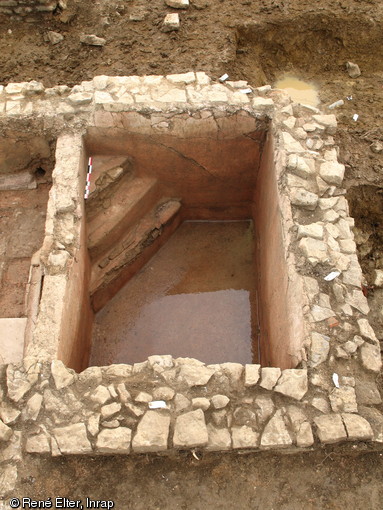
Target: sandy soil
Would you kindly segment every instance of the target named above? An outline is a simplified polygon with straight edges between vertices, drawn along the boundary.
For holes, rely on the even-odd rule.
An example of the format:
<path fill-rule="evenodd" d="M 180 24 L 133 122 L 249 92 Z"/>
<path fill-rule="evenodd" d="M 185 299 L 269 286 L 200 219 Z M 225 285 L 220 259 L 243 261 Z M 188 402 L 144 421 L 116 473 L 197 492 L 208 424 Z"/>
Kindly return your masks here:
<path fill-rule="evenodd" d="M 340 158 L 346 165 L 346 186 L 357 228 L 367 235 L 372 248 L 366 252 L 362 235 L 359 241 L 361 261 L 367 280 L 371 285 L 373 269 L 382 267 L 382 207 L 370 207 L 380 203 L 383 178 L 383 153 L 373 152 L 371 144 L 382 140 L 383 92 L 382 30 L 383 4 L 378 0 L 326 0 L 314 3 L 306 0 L 193 0 L 191 8 L 181 14 L 180 32 L 164 33 L 160 29 L 165 14 L 173 11 L 161 0 L 102 1 L 82 0 L 75 9 L 73 0 L 66 11 L 47 16 L 38 23 L 24 23 L 7 19 L 0 20 L 0 79 L 2 84 L 34 79 L 43 81 L 45 85 L 74 84 L 100 74 L 116 75 L 177 73 L 192 70 L 204 70 L 215 78 L 228 71 L 232 79 L 246 78 L 254 86 L 272 82 L 287 72 L 316 82 L 324 106 L 343 98 L 346 104 L 337 111 L 339 129 L 336 139 L 340 147 Z M 234 455 L 208 455 L 198 462 L 189 455 L 173 459 L 148 457 L 118 458 L 29 459 L 24 465 L 18 494 L 37 497 L 86 497 L 115 499 L 117 508 L 152 509 L 252 508 L 257 509 L 381 509 L 383 504 L 382 473 L 382 454 L 365 452 L 362 444 L 356 448 L 338 448 L 292 456 L 261 454 L 242 456 Z M 383 338 L 382 317 L 383 296 L 378 290 L 370 289 L 371 317 L 379 337 Z M 104 49 L 80 45 L 79 38 L 81 33 L 94 33 L 107 39 Z M 349 59 L 360 66 L 363 75 L 354 80 L 349 79 L 344 66 Z M 48 29 L 62 33 L 64 41 L 54 46 L 44 40 Z M 360 114 L 357 123 L 351 119 L 354 113 Z"/>

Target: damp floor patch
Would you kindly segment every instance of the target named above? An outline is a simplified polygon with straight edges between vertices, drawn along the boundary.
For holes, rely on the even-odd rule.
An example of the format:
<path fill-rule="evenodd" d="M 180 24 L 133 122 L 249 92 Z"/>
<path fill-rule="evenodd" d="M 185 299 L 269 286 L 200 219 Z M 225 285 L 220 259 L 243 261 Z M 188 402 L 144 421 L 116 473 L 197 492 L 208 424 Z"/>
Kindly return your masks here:
<path fill-rule="evenodd" d="M 144 361 L 150 355 L 162 353 L 170 354 L 174 357 L 190 357 L 199 359 L 207 363 L 220 363 L 228 361 L 243 363 L 256 362 L 258 358 L 256 305 L 256 279 L 254 255 L 254 239 L 251 221 L 235 221 L 231 222 L 184 222 L 155 256 L 105 306 L 96 316 L 93 331 L 93 343 L 90 365 L 108 365 L 114 363 L 131 363 Z"/>

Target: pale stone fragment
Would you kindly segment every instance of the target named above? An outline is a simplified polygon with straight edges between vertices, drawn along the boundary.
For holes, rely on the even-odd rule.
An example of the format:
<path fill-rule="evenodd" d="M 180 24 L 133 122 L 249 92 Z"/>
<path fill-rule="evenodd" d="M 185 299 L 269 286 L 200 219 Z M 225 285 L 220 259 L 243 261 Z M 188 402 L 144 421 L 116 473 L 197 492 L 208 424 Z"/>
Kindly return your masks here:
<path fill-rule="evenodd" d="M 99 430 L 100 415 L 101 414 L 97 413 L 96 414 L 92 414 L 89 418 L 87 424 L 87 428 L 89 432 L 92 436 L 96 436 L 98 434 Z"/>
<path fill-rule="evenodd" d="M 356 244 L 353 240 L 349 239 L 343 239 L 345 240 L 340 240 L 339 245 L 342 252 L 348 254 L 355 253 L 356 251 Z"/>
<path fill-rule="evenodd" d="M 105 386 L 101 385 L 100 385 L 91 393 L 90 398 L 92 401 L 98 404 L 103 405 L 110 400 L 111 400 L 111 396 L 109 391 Z"/>
<path fill-rule="evenodd" d="M 31 380 L 30 376 L 23 371 L 18 369 L 15 365 L 9 365 L 7 367 L 6 374 L 7 372 L 7 384 L 8 394 L 9 398 L 15 402 L 19 402 L 30 389 L 31 389 L 34 382 Z"/>
<path fill-rule="evenodd" d="M 197 83 L 200 85 L 209 85 L 211 80 L 210 81 L 210 77 L 204 72 L 196 72 Z"/>
<path fill-rule="evenodd" d="M 375 382 L 371 381 L 363 380 L 357 380 L 355 388 L 356 396 L 358 404 L 373 405 L 378 405 L 382 403 L 382 399 L 378 388 Z"/>
<path fill-rule="evenodd" d="M 259 385 L 263 388 L 268 390 L 272 390 L 276 384 L 281 374 L 281 370 L 280 368 L 268 367 L 262 367 L 261 370 L 261 381 Z"/>
<path fill-rule="evenodd" d="M 28 400 L 25 408 L 24 415 L 24 419 L 33 421 L 36 420 L 41 408 L 43 398 L 41 394 L 36 393 Z"/>
<path fill-rule="evenodd" d="M 328 401 L 323 397 L 314 397 L 311 402 L 312 406 L 319 410 L 320 411 L 325 414 L 328 414 L 330 411 L 330 407 Z"/>
<path fill-rule="evenodd" d="M 375 343 L 377 342 L 377 338 L 374 331 L 369 322 L 367 319 L 358 319 L 357 322 L 359 327 L 360 333 L 363 337 L 371 340 Z"/>
<path fill-rule="evenodd" d="M 55 45 L 63 41 L 64 40 L 64 36 L 61 34 L 57 32 L 53 31 L 48 31 L 47 33 L 47 37 L 49 41 L 52 45 Z"/>
<path fill-rule="evenodd" d="M 252 103 L 253 108 L 263 113 L 267 113 L 271 114 L 274 109 L 274 104 L 273 100 L 269 98 L 260 97 L 257 97 L 253 98 Z"/>
<path fill-rule="evenodd" d="M 109 77 L 105 75 L 98 75 L 100 76 L 95 76 L 93 79 L 94 88 L 97 90 L 104 90 L 106 89 L 108 85 Z"/>
<path fill-rule="evenodd" d="M 95 104 L 103 104 L 112 103 L 115 101 L 114 100 L 110 93 L 103 91 L 96 91 L 94 95 L 94 98 Z"/>
<path fill-rule="evenodd" d="M 219 411 L 215 411 L 211 413 L 211 417 L 213 422 L 217 427 L 221 427 L 226 426 L 228 421 L 227 418 L 227 414 L 225 410 L 221 410 Z"/>
<path fill-rule="evenodd" d="M 178 13 L 170 13 L 165 16 L 163 23 L 163 31 L 166 32 L 174 31 L 179 30 L 180 26 L 180 21 Z"/>
<path fill-rule="evenodd" d="M 214 372 L 214 370 L 204 366 L 182 365 L 179 374 L 179 378 L 183 380 L 187 383 L 189 387 L 198 386 L 203 386 L 207 384 L 211 378 Z"/>
<path fill-rule="evenodd" d="M 1 419 L 0 422 L 0 441 L 7 441 L 11 438 L 13 431 L 12 433 L 12 428 L 8 427 Z"/>
<path fill-rule="evenodd" d="M 277 410 L 274 415 L 269 421 L 266 425 L 261 438 L 261 447 L 286 447 L 292 445 L 293 441 L 286 427 L 282 414 L 281 410 Z"/>
<path fill-rule="evenodd" d="M 99 386 L 102 381 L 102 371 L 100 367 L 89 367 L 86 369 L 78 375 L 78 383 L 85 386 Z"/>
<path fill-rule="evenodd" d="M 172 400 L 175 394 L 175 390 L 169 387 L 159 387 L 154 390 L 153 395 L 153 399 L 156 400 L 161 400 L 168 401 Z"/>
<path fill-rule="evenodd" d="M 20 410 L 17 409 L 5 402 L 0 403 L 0 417 L 4 423 L 8 425 L 11 424 L 15 423 L 19 417 L 21 413 Z"/>
<path fill-rule="evenodd" d="M 369 423 L 366 419 L 361 416 L 355 414 L 347 413 L 343 413 L 342 418 L 345 425 L 349 441 L 350 440 L 368 440 L 373 438 L 373 431 Z"/>
<path fill-rule="evenodd" d="M 259 433 L 252 428 L 246 425 L 240 426 L 242 427 L 235 426 L 231 428 L 232 436 L 232 445 L 233 449 L 250 448 L 254 448 L 258 447 L 259 441 Z"/>
<path fill-rule="evenodd" d="M 128 392 L 124 383 L 119 383 L 116 387 L 116 391 L 119 398 L 122 403 L 124 403 L 128 402 L 131 398 L 131 396 L 129 392 Z"/>
<path fill-rule="evenodd" d="M 369 407 L 360 406 L 359 411 L 360 415 L 364 417 L 369 423 L 373 431 L 373 440 L 376 442 L 383 443 L 383 416 L 377 409 Z"/>
<path fill-rule="evenodd" d="M 281 135 L 283 146 L 287 153 L 297 153 L 304 152 L 305 150 L 299 141 L 295 140 L 290 133 L 286 132 L 282 132 Z M 253 107 L 255 99 L 261 99 L 256 97 L 253 101 Z M 268 100 L 263 100 L 266 101 Z"/>
<path fill-rule="evenodd" d="M 315 173 L 315 166 L 313 161 L 309 159 L 309 163 L 302 157 L 295 154 L 290 154 L 288 158 L 287 168 L 292 172 L 302 178 L 307 179 Z"/>
<path fill-rule="evenodd" d="M 336 117 L 333 113 L 329 115 L 313 115 L 313 119 L 319 124 L 325 127 L 326 131 L 330 134 L 335 134 L 337 126 L 337 122 Z"/>
<path fill-rule="evenodd" d="M 91 102 L 93 98 L 93 93 L 87 92 L 80 92 L 76 93 L 73 93 L 67 97 L 67 99 L 71 104 L 75 106 L 79 106 L 91 103 Z"/>
<path fill-rule="evenodd" d="M 132 443 L 132 447 L 135 452 L 143 453 L 150 452 L 163 451 L 168 448 L 168 441 L 170 422 L 170 416 L 160 411 L 151 410 L 146 412 L 137 426 L 137 430 Z"/>
<path fill-rule="evenodd" d="M 186 397 L 183 395 L 179 393 L 178 392 L 174 398 L 174 406 L 175 410 L 179 413 L 189 408 L 191 404 L 190 400 Z"/>
<path fill-rule="evenodd" d="M 243 104 L 250 103 L 250 99 L 249 99 L 248 95 L 240 91 L 234 91 L 229 97 L 228 101 L 233 103 L 234 104 Z"/>
<path fill-rule="evenodd" d="M 204 411 L 205 411 L 210 407 L 210 403 L 209 399 L 202 397 L 192 398 L 192 405 L 193 409 L 201 409 Z"/>
<path fill-rule="evenodd" d="M 315 210 L 318 202 L 318 197 L 316 194 L 306 190 L 302 188 L 292 188 L 290 195 L 290 200 L 293 205 L 306 209 L 311 210 Z"/>
<path fill-rule="evenodd" d="M 362 313 L 366 315 L 369 313 L 370 309 L 367 300 L 362 291 L 356 290 L 352 290 L 350 294 L 346 297 L 346 302 L 352 306 L 354 308 Z"/>
<path fill-rule="evenodd" d="M 165 0 L 166 5 L 170 7 L 175 8 L 184 9 L 189 7 L 189 0 Z"/>
<path fill-rule="evenodd" d="M 43 93 L 45 89 L 43 83 L 33 80 L 32 80 L 25 85 L 24 92 L 25 95 L 34 95 Z"/>
<path fill-rule="evenodd" d="M 208 438 L 208 443 L 206 449 L 208 450 L 215 451 L 230 450 L 232 441 L 231 440 L 231 436 L 229 430 L 226 428 L 218 428 L 211 424 L 207 424 Z"/>
<path fill-rule="evenodd" d="M 116 429 L 105 429 L 100 432 L 97 438 L 96 444 L 96 448 L 99 452 L 113 454 L 125 454 L 130 452 L 131 438 L 132 432 L 130 428 L 124 427 L 120 427 Z"/>
<path fill-rule="evenodd" d="M 308 447 L 312 445 L 314 441 L 311 425 L 307 420 L 305 413 L 301 409 L 296 406 L 288 406 L 287 411 L 290 421 L 296 436 L 296 443 L 298 447 Z"/>
<path fill-rule="evenodd" d="M 50 453 L 51 449 L 49 438 L 47 436 L 43 431 L 40 434 L 28 437 L 26 442 L 25 449 L 28 453 L 38 453 L 42 454 L 45 453 Z"/>
<path fill-rule="evenodd" d="M 320 322 L 335 315 L 334 311 L 329 308 L 325 308 L 321 306 L 317 305 L 313 305 L 311 309 L 311 314 L 314 322 Z"/>
<path fill-rule="evenodd" d="M 17 466 L 10 464 L 4 466 L 0 472 L 0 498 L 4 498 L 8 495 L 14 490 L 17 480 Z"/>
<path fill-rule="evenodd" d="M 105 376 L 110 379 L 120 379 L 120 378 L 124 379 L 128 377 L 129 377 L 132 372 L 132 367 L 131 365 L 123 364 L 113 364 L 106 367 L 103 369 L 104 373 Z"/>
<path fill-rule="evenodd" d="M 139 392 L 135 398 L 134 397 L 135 402 L 142 403 L 148 403 L 152 401 L 153 400 L 153 396 L 150 394 L 146 392 L 140 391 L 142 392 Z"/>
<path fill-rule="evenodd" d="M 259 86 L 256 90 L 257 92 L 260 96 L 264 96 L 268 94 L 272 89 L 271 85 L 265 85 L 260 87 Z M 285 114 L 286 113 L 292 114 L 292 107 L 291 110 L 285 110 Z M 292 106 L 290 104 L 289 107 L 291 107 Z M 286 108 L 288 108 L 287 106 Z"/>
<path fill-rule="evenodd" d="M 310 122 L 306 123 L 302 126 L 303 128 L 306 132 L 313 132 L 318 131 L 322 132 L 324 129 L 324 127 L 319 125 L 315 123 L 308 123 Z"/>
<path fill-rule="evenodd" d="M 316 332 L 313 332 L 311 335 L 310 361 L 309 363 L 312 368 L 316 367 L 322 363 L 327 360 L 328 355 L 330 346 L 329 343 L 330 339 L 329 337 Z"/>
<path fill-rule="evenodd" d="M 62 361 L 58 360 L 53 360 L 51 364 L 51 370 L 52 376 L 57 390 L 59 390 L 66 387 L 70 385 L 74 382 L 74 373 L 66 368 Z"/>
<path fill-rule="evenodd" d="M 317 279 L 311 277 L 305 276 L 303 278 L 305 290 L 308 295 L 310 302 L 313 302 L 316 297 L 319 293 L 319 285 Z"/>
<path fill-rule="evenodd" d="M 102 419 L 107 419 L 121 411 L 121 404 L 119 403 L 113 402 L 113 403 L 106 405 L 102 406 L 101 409 L 101 415 Z"/>
<path fill-rule="evenodd" d="M 333 210 L 327 210 L 323 215 L 322 217 L 323 221 L 327 222 L 332 223 L 336 222 L 339 218 L 339 214 L 338 214 Z"/>
<path fill-rule="evenodd" d="M 106 42 L 106 39 L 97 36 L 93 34 L 85 34 L 80 36 L 80 41 L 82 44 L 94 46 L 105 46 Z"/>
<path fill-rule="evenodd" d="M 246 364 L 245 367 L 245 387 L 250 387 L 256 385 L 260 377 L 260 371 L 261 365 L 257 364 Z"/>
<path fill-rule="evenodd" d="M 129 402 L 124 404 L 125 406 L 130 412 L 134 416 L 138 418 L 139 417 L 143 415 L 145 411 L 141 408 L 140 407 Z"/>
<path fill-rule="evenodd" d="M 148 357 L 148 362 L 149 366 L 153 368 L 157 365 L 164 368 L 172 368 L 174 364 L 173 359 L 171 355 L 153 355 Z"/>
<path fill-rule="evenodd" d="M 14 461 L 18 462 L 22 460 L 22 448 L 21 441 L 22 433 L 19 431 L 14 431 L 12 436 L 9 442 L 4 446 L 0 452 L 0 462 L 10 461 Z"/>
<path fill-rule="evenodd" d="M 381 269 L 378 269 L 374 270 L 374 285 L 377 287 L 382 288 L 383 286 L 383 270 Z"/>
<path fill-rule="evenodd" d="M 274 412 L 275 406 L 272 397 L 269 395 L 258 395 L 254 401 L 254 408 L 255 414 L 257 418 L 258 423 L 262 424 L 266 422 Z"/>
<path fill-rule="evenodd" d="M 284 369 L 279 379 L 277 384 L 273 390 L 277 392 L 297 400 L 301 400 L 308 390 L 308 386 L 307 369 Z"/>
<path fill-rule="evenodd" d="M 204 412 L 200 409 L 183 414 L 177 417 L 174 430 L 173 443 L 175 448 L 181 448 L 185 447 L 189 448 L 206 446 L 208 442 L 208 434 L 204 416 Z"/>
<path fill-rule="evenodd" d="M 350 340 L 342 344 L 342 348 L 349 354 L 354 354 L 358 348 L 358 345 L 353 341 Z"/>
<path fill-rule="evenodd" d="M 319 438 L 321 442 L 326 444 L 335 443 L 347 439 L 347 435 L 341 416 L 338 414 L 328 414 L 313 418 L 317 428 L 317 433 Z"/>
<path fill-rule="evenodd" d="M 166 79 L 172 83 L 177 84 L 188 84 L 192 83 L 196 80 L 196 76 L 194 72 L 187 72 L 189 73 L 177 74 L 168 75 L 167 74 Z"/>
<path fill-rule="evenodd" d="M 294 116 L 292 116 L 287 119 L 288 120 L 283 121 L 283 125 L 288 129 L 293 129 L 295 127 L 296 119 Z"/>
<path fill-rule="evenodd" d="M 335 161 L 326 161 L 320 165 L 320 169 L 319 173 L 322 179 L 328 183 L 333 184 L 339 186 L 342 182 L 344 177 L 345 167 L 344 165 L 339 163 Z"/>
<path fill-rule="evenodd" d="M 53 434 L 56 440 L 61 453 L 64 454 L 83 454 L 92 452 L 92 447 L 88 439 L 86 428 L 84 423 L 77 423 L 67 426 L 53 429 Z"/>
<path fill-rule="evenodd" d="M 242 364 L 230 362 L 226 362 L 228 363 L 223 363 L 220 365 L 224 373 L 227 374 L 233 384 L 239 384 L 241 380 L 244 368 Z"/>
<path fill-rule="evenodd" d="M 296 431 L 296 440 L 297 446 L 303 448 L 308 447 L 313 445 L 314 441 L 314 439 L 311 425 L 310 423 L 306 421 L 301 424 L 299 428 L 300 429 Z"/>
<path fill-rule="evenodd" d="M 186 93 L 183 89 L 172 89 L 168 92 L 160 96 L 155 98 L 156 100 L 160 102 L 171 103 L 183 102 L 187 102 L 187 98 Z"/>
<path fill-rule="evenodd" d="M 221 409 L 227 406 L 230 401 L 230 399 L 225 395 L 214 395 L 211 399 L 212 406 L 216 409 Z"/>
<path fill-rule="evenodd" d="M 346 68 L 349 76 L 352 78 L 356 78 L 360 76 L 361 74 L 361 72 L 359 66 L 356 64 L 351 62 L 347 62 L 346 64 Z"/>
<path fill-rule="evenodd" d="M 360 347 L 360 356 L 363 367 L 367 370 L 373 372 L 379 373 L 382 366 L 382 362 L 380 348 L 378 344 L 373 345 L 366 342 Z"/>
<path fill-rule="evenodd" d="M 20 82 L 18 83 L 10 83 L 6 86 L 4 90 L 5 90 L 6 94 L 13 95 L 19 95 L 23 94 L 25 88 L 28 82 Z"/>
<path fill-rule="evenodd" d="M 315 239 L 322 240 L 323 238 L 323 225 L 322 225 L 318 223 L 312 223 L 314 224 L 302 225 L 298 225 L 298 239 L 301 239 L 303 237 L 310 237 Z"/>
<path fill-rule="evenodd" d="M 344 387 L 336 388 L 329 394 L 329 398 L 331 406 L 333 412 L 340 412 L 353 413 L 358 411 L 357 404 L 355 389 L 349 386 Z"/>

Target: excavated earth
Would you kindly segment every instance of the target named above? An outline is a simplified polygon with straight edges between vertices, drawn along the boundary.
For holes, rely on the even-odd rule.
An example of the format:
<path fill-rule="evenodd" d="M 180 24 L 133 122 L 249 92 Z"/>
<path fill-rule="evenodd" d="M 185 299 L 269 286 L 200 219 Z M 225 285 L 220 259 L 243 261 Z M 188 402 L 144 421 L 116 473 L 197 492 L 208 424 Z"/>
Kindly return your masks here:
<path fill-rule="evenodd" d="M 352 214 L 356 224 L 355 235 L 371 310 L 369 318 L 379 339 L 383 341 L 383 291 L 374 287 L 374 269 L 383 269 L 382 239 L 383 213 L 383 62 L 381 58 L 383 43 L 383 4 L 378 0 L 327 0 L 317 3 L 301 0 L 192 0 L 189 9 L 180 12 L 181 26 L 178 32 L 165 33 L 160 29 L 166 13 L 177 11 L 166 6 L 164 0 L 72 1 L 64 11 L 46 15 L 33 22 L 0 18 L 0 84 L 32 80 L 42 81 L 45 86 L 72 85 L 99 75 L 134 75 L 179 73 L 191 70 L 208 72 L 214 79 L 227 72 L 233 80 L 246 79 L 253 87 L 273 82 L 287 73 L 314 83 L 318 90 L 322 109 L 342 98 L 346 104 L 335 110 L 339 127 L 335 138 L 340 149 L 339 160 L 346 165 L 345 184 Z M 198 456 L 187 455 L 176 458 L 156 458 L 149 456 L 125 458 L 36 458 L 24 465 L 16 495 L 42 499 L 66 496 L 75 499 L 89 497 L 115 500 L 115 508 L 155 509 L 160 508 L 203 509 L 208 508 L 301 509 L 381 508 L 383 503 L 383 454 L 369 451 L 366 445 L 360 442 L 357 446 L 339 447 L 296 455 L 254 454 L 239 456 L 235 454 Z M 107 42 L 103 48 L 82 45 L 79 40 L 82 33 L 103 36 Z M 5 204 L 0 212 L 2 238 L 8 235 L 7 229 L 14 229 L 14 221 L 6 221 L 12 210 Z M 348 76 L 345 65 L 348 60 L 360 65 L 361 76 L 354 79 Z M 61 33 L 65 38 L 54 46 L 46 38 L 49 30 Z M 16 204 L 21 213 L 31 207 L 27 202 Z M 49 177 L 40 184 L 42 195 L 47 192 Z M 38 228 L 30 214 L 30 229 Z M 21 233 L 24 237 L 29 227 L 26 223 Z M 355 113 L 359 115 L 358 121 L 352 120 Z"/>

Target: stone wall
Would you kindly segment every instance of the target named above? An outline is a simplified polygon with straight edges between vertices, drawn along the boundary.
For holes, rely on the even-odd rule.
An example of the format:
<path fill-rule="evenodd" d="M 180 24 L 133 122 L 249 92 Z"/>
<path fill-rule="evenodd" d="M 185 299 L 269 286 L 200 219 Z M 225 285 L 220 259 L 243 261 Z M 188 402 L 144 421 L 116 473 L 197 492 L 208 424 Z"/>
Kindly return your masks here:
<path fill-rule="evenodd" d="M 30 15 L 38 13 L 46 13 L 52 12 L 58 7 L 64 7 L 66 2 L 63 2 L 63 0 L 0 0 L 0 15 L 2 14 L 18 16 L 24 17 Z"/>
<path fill-rule="evenodd" d="M 83 177 L 68 187 L 53 183 L 48 210 L 45 250 L 42 260 L 43 273 L 63 281 L 59 294 L 54 285 L 43 293 L 39 314 L 27 357 L 21 363 L 1 366 L 0 451 L 3 473 L 0 479 L 0 493 L 10 493 L 17 477 L 17 463 L 28 454 L 64 455 L 68 454 L 170 452 L 187 449 L 228 450 L 290 449 L 294 451 L 342 441 L 371 441 L 372 447 L 383 443 L 383 417 L 380 411 L 381 396 L 375 380 L 381 368 L 379 343 L 367 319 L 368 303 L 361 289 L 362 273 L 358 262 L 347 201 L 342 184 L 345 168 L 338 161 L 333 136 L 336 129 L 336 118 L 311 107 L 295 104 L 282 92 L 266 86 L 245 94 L 246 82 L 213 83 L 204 73 L 189 72 L 181 75 L 134 77 L 99 77 L 71 88 L 64 86 L 46 89 L 38 82 L 11 84 L 0 88 L 0 126 L 21 121 L 42 122 L 45 130 L 64 136 L 70 131 L 78 141 L 84 133 L 99 129 L 126 129 L 127 112 L 130 126 L 145 133 L 155 126 L 171 131 L 173 117 L 182 114 L 187 120 L 209 115 L 216 121 L 235 112 L 267 120 L 274 143 L 274 157 L 280 201 L 280 221 L 289 280 L 292 271 L 302 287 L 303 311 L 301 361 L 297 369 L 231 364 L 209 365 L 190 359 L 173 359 L 169 356 L 152 356 L 144 363 L 89 368 L 77 375 L 56 359 L 63 327 L 60 309 L 76 254 L 72 247 L 80 245 L 81 200 L 77 188 Z M 41 322 L 51 320 L 53 342 Z M 331 280 L 325 278 L 335 269 L 337 275 Z M 73 226 L 68 214 L 73 213 Z"/>

